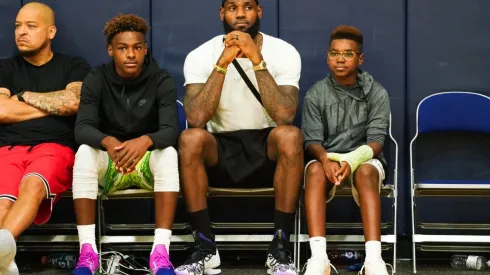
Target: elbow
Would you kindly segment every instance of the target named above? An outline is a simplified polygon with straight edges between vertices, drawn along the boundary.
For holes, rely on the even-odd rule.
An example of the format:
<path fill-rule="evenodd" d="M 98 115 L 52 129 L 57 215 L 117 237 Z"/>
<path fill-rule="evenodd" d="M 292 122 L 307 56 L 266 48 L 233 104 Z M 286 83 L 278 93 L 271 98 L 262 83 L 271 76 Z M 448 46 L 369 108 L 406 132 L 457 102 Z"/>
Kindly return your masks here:
<path fill-rule="evenodd" d="M 189 128 L 204 128 L 206 124 L 209 120 L 203 115 L 194 115 L 192 116 L 188 116 L 187 119 L 188 124 Z"/>
<path fill-rule="evenodd" d="M 293 111 L 284 112 L 284 114 L 279 115 L 275 120 L 275 121 L 278 126 L 285 125 L 293 125 L 294 120 L 296 112 L 295 110 Z"/>
<path fill-rule="evenodd" d="M 2 103 L 0 103 L 0 123 L 9 123 L 9 114 L 5 107 L 4 107 Z"/>
<path fill-rule="evenodd" d="M 74 115 L 78 113 L 79 107 L 79 103 L 78 101 L 70 103 L 68 106 L 67 106 L 65 114 L 68 116 Z"/>

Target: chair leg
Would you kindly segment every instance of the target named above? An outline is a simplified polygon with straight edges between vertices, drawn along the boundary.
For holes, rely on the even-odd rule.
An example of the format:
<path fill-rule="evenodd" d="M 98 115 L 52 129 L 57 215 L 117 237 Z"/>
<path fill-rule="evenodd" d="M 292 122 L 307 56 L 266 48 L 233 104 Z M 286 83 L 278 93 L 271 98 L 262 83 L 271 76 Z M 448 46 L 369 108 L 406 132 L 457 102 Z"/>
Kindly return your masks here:
<path fill-rule="evenodd" d="M 415 242 L 412 241 L 412 245 L 413 255 L 412 254 L 413 262 L 413 272 L 414 274 L 417 273 L 416 266 L 416 246 Z"/>

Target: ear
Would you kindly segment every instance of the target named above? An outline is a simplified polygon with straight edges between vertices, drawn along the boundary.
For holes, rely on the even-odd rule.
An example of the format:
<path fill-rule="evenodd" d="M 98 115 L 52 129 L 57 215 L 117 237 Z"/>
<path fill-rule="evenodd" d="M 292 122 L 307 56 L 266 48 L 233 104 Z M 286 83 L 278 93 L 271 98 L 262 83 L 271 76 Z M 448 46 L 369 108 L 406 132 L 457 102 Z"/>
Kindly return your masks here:
<path fill-rule="evenodd" d="M 53 40 L 55 38 L 57 30 L 56 26 L 50 26 L 48 29 L 48 36 L 50 40 Z"/>
<path fill-rule="evenodd" d="M 114 56 L 113 51 L 112 45 L 110 44 L 109 44 L 107 49 L 108 51 L 109 56 L 113 57 Z"/>
<path fill-rule="evenodd" d="M 261 19 L 262 19 L 262 13 L 263 15 L 262 8 L 259 4 L 259 6 L 257 6 L 257 10 L 258 18 Z"/>
<path fill-rule="evenodd" d="M 361 53 L 359 56 L 358 65 L 362 65 L 364 61 L 364 53 Z"/>
<path fill-rule="evenodd" d="M 148 51 L 148 46 L 146 42 L 145 41 L 145 46 L 144 55 L 147 55 Z"/>
<path fill-rule="evenodd" d="M 221 21 L 224 21 L 225 19 L 225 10 L 222 6 L 220 9 L 220 17 Z"/>

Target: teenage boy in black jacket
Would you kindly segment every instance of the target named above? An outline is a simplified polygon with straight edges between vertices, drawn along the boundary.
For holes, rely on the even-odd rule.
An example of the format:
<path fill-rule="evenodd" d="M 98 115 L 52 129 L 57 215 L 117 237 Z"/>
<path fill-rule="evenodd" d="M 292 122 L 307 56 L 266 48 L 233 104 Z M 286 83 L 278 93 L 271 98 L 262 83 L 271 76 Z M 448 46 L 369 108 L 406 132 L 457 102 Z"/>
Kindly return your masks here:
<path fill-rule="evenodd" d="M 148 55 L 145 37 L 148 27 L 144 19 L 134 15 L 128 14 L 117 16 L 109 21 L 104 30 L 107 40 L 109 54 L 114 60 L 94 69 L 85 79 L 82 88 L 80 105 L 75 130 L 76 141 L 81 145 L 76 155 L 73 179 L 73 191 L 81 250 L 78 264 L 73 274 L 94 274 L 98 267 L 98 256 L 95 241 L 95 202 L 100 183 L 106 193 L 133 187 L 155 190 L 156 223 L 155 238 L 150 258 L 150 268 L 154 275 L 174 274 L 172 265 L 169 260 L 168 251 L 179 188 L 179 180 L 177 154 L 175 147 L 178 136 L 178 120 L 175 83 L 169 74 L 158 66 L 157 62 Z"/>

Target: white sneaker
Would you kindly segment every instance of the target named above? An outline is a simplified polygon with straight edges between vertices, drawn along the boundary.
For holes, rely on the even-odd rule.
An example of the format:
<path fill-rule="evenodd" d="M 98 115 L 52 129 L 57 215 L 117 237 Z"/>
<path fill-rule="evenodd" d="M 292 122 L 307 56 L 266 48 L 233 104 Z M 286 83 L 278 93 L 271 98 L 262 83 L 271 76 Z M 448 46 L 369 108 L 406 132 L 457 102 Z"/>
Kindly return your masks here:
<path fill-rule="evenodd" d="M 332 267 L 337 274 L 338 274 L 337 270 L 336 269 L 330 262 L 327 256 L 322 257 L 313 257 L 308 260 L 303 270 L 306 268 L 306 273 L 305 271 L 304 275 L 331 275 L 331 271 Z"/>
<path fill-rule="evenodd" d="M 3 229 L 1 230 L 0 231 L 0 269 L 8 269 L 10 264 L 11 264 L 15 257 L 16 253 L 16 245 L 15 240 L 12 235 L 8 230 L 4 229 Z"/>
<path fill-rule="evenodd" d="M 15 262 L 13 261 L 12 261 L 9 266 L 5 269 L 0 269 L 0 275 L 19 275 L 19 271 Z"/>
<path fill-rule="evenodd" d="M 216 269 L 221 265 L 219 253 L 214 243 L 213 243 L 202 235 L 201 233 L 196 233 L 195 240 L 195 248 L 193 253 L 189 257 L 183 265 L 178 267 L 174 270 L 177 275 L 212 275 L 221 274 L 221 269 Z"/>
<path fill-rule="evenodd" d="M 390 266 L 393 271 L 393 267 L 389 264 L 386 264 L 382 259 L 378 259 L 378 260 L 365 261 L 364 265 L 363 266 L 359 272 L 359 275 L 362 275 L 362 272 L 365 268 L 365 275 L 389 275 L 389 274 L 387 270 L 387 266 Z"/>

